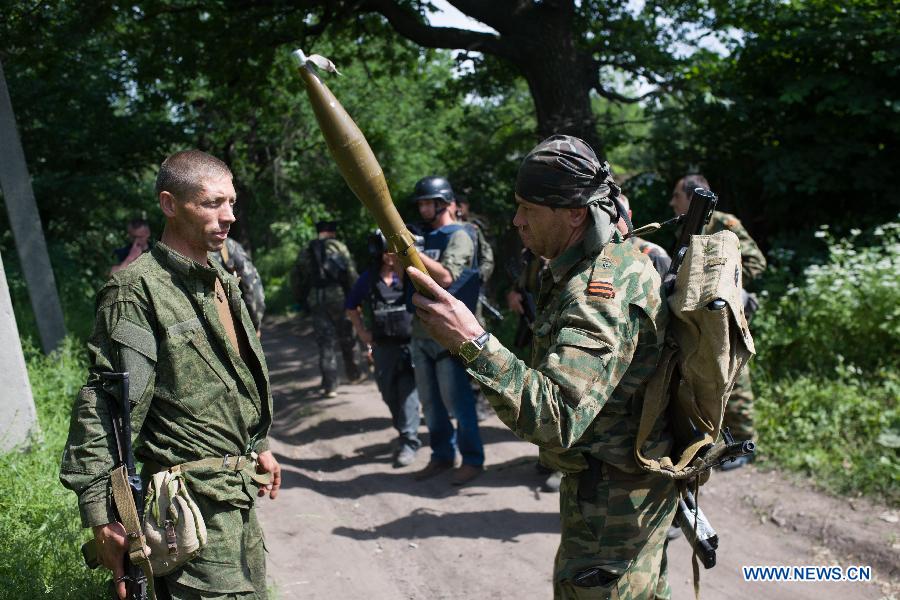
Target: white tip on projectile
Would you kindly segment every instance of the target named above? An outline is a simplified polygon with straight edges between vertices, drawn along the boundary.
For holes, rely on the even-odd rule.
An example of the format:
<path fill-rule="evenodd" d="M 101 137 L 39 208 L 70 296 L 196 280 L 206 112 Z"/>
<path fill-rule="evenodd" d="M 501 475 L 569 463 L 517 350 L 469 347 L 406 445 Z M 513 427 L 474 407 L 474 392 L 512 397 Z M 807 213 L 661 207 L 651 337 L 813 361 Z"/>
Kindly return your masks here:
<path fill-rule="evenodd" d="M 308 59 L 304 52 L 300 49 L 296 49 L 292 54 L 293 57 L 298 67 L 302 67 L 307 63 Z"/>

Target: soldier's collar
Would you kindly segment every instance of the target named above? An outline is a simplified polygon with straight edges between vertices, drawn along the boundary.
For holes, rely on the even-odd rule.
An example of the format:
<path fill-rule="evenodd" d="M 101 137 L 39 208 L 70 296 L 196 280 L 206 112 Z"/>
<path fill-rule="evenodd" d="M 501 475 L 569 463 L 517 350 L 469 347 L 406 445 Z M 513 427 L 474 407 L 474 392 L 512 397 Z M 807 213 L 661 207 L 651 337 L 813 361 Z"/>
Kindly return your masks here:
<path fill-rule="evenodd" d="M 188 280 L 196 278 L 208 285 L 213 285 L 217 276 L 217 270 L 213 267 L 208 265 L 202 265 L 184 256 L 161 242 L 157 242 L 151 251 L 160 262 Z"/>
<path fill-rule="evenodd" d="M 566 250 L 561 255 L 551 261 L 549 265 L 549 270 L 555 283 L 562 281 L 571 270 L 573 268 L 585 259 L 599 254 L 605 246 L 602 246 L 594 252 L 589 252 L 587 248 L 584 239 Z M 622 237 L 618 230 L 614 230 L 611 239 L 608 243 L 622 243 Z"/>
<path fill-rule="evenodd" d="M 558 283 L 563 280 L 570 270 L 580 262 L 585 256 L 583 241 L 570 247 L 557 257 L 551 260 L 549 264 L 549 271 L 555 283 Z"/>

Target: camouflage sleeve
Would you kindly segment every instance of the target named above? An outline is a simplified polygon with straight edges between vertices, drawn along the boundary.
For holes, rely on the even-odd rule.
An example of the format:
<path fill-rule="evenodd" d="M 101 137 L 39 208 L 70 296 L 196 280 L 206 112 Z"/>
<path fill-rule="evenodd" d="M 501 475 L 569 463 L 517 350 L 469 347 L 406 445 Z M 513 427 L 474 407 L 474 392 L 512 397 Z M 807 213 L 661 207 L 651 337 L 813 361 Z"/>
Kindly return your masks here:
<path fill-rule="evenodd" d="M 489 243 L 481 228 L 476 226 L 478 245 L 478 250 L 479 272 L 482 283 L 487 283 L 494 271 L 495 267 L 495 262 L 493 249 Z"/>
<path fill-rule="evenodd" d="M 612 393 L 628 368 L 636 349 L 640 326 L 636 311 L 618 301 L 599 302 L 582 295 L 570 298 L 553 325 L 559 329 L 543 359 L 535 368 L 530 368 L 493 337 L 483 351 L 470 366 L 469 373 L 481 383 L 499 418 L 520 438 L 550 450 L 571 447 L 589 427 Z"/>
<path fill-rule="evenodd" d="M 239 277 L 242 296 L 247 308 L 255 329 L 259 330 L 261 322 L 265 312 L 265 294 L 261 279 L 247 252 L 239 243 L 235 242 L 230 254 L 230 258 L 234 266 L 236 276 Z"/>
<path fill-rule="evenodd" d="M 740 242 L 742 263 L 742 276 L 745 284 L 750 282 L 761 276 L 765 270 L 767 265 L 765 257 L 753 239 L 749 234 L 740 221 L 735 216 L 725 220 L 724 227 L 736 234 Z"/>
<path fill-rule="evenodd" d="M 129 399 L 133 407 L 132 426 L 136 432 L 146 413 L 155 385 L 156 339 L 150 322 L 148 305 L 132 287 L 117 285 L 115 279 L 98 294 L 96 321 L 88 346 L 91 364 L 86 385 L 81 388 L 73 407 L 68 435 L 61 463 L 60 478 L 63 485 L 77 494 L 82 524 L 87 528 L 115 521 L 111 496 L 109 473 L 117 461 L 110 414 L 110 402 L 118 402 L 119 388 L 115 386 L 104 386 L 98 372 L 127 370 L 130 375 Z"/>
<path fill-rule="evenodd" d="M 358 271 L 356 267 L 355 262 L 349 250 L 345 244 L 341 243 L 342 251 L 346 261 L 347 267 L 347 276 L 349 284 L 348 287 L 354 283 L 358 277 Z"/>
<path fill-rule="evenodd" d="M 474 242 L 467 232 L 463 229 L 459 229 L 451 235 L 447 245 L 442 254 L 439 262 L 443 266 L 450 272 L 453 281 L 461 275 L 463 271 L 471 266 L 475 250 Z"/>

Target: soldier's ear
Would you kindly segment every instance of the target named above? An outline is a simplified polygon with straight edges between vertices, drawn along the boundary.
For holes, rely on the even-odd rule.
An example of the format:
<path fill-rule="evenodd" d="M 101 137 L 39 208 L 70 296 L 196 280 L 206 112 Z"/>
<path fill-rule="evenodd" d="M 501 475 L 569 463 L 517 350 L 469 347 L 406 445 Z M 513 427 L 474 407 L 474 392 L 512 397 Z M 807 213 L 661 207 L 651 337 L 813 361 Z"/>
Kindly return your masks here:
<path fill-rule="evenodd" d="M 585 207 L 579 207 L 577 208 L 573 208 L 569 210 L 570 225 L 575 228 L 582 226 L 586 222 L 588 213 L 588 209 Z"/>
<path fill-rule="evenodd" d="M 169 191 L 162 191 L 159 195 L 159 204 L 162 211 L 167 218 L 174 218 L 176 213 L 175 208 L 176 199 Z"/>

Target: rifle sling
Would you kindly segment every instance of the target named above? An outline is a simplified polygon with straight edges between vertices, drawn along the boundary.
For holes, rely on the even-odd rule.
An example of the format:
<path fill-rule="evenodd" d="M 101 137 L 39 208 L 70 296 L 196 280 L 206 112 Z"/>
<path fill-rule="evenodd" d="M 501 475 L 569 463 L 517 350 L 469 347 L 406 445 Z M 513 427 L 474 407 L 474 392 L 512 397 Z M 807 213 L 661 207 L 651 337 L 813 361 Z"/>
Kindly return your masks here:
<path fill-rule="evenodd" d="M 131 489 L 127 481 L 127 474 L 125 466 L 120 466 L 110 473 L 113 497 L 121 522 L 125 529 L 128 546 L 128 556 L 131 563 L 141 569 L 147 579 L 148 595 L 149 599 L 155 599 L 155 594 L 153 588 L 153 574 L 149 559 L 145 538 Z"/>

